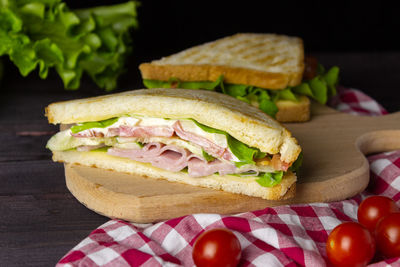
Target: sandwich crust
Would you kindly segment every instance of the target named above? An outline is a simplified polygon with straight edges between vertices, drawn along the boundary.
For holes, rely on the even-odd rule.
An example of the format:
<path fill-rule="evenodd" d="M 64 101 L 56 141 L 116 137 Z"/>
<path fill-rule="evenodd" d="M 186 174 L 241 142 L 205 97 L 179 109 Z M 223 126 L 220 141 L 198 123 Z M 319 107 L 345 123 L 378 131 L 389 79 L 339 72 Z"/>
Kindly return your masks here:
<path fill-rule="evenodd" d="M 167 81 L 172 77 L 177 78 L 182 81 L 216 81 L 220 75 L 224 75 L 224 82 L 234 84 L 243 84 L 255 86 L 262 88 L 267 88 L 271 90 L 279 89 L 283 89 L 289 86 L 296 86 L 302 81 L 302 73 L 297 72 L 287 73 L 275 73 L 237 67 L 223 66 L 218 66 L 206 64 L 197 65 L 193 64 L 177 65 L 171 65 L 169 64 L 161 65 L 149 63 L 144 63 L 139 66 L 140 70 L 144 79 Z"/>
<path fill-rule="evenodd" d="M 66 163 L 70 163 L 99 168 L 125 173 L 138 175 L 154 179 L 165 179 L 172 182 L 179 182 L 187 184 L 221 190 L 228 192 L 247 195 L 272 200 L 277 200 L 289 198 L 294 196 L 295 192 L 296 175 L 288 171 L 282 179 L 281 183 L 272 187 L 262 187 L 254 180 L 257 178 L 249 177 L 243 178 L 235 176 L 229 175 L 224 176 L 214 175 L 198 178 L 193 178 L 182 172 L 171 172 L 155 167 L 148 163 L 144 163 L 133 161 L 129 159 L 111 156 L 103 152 L 54 151 L 53 154 L 53 160 Z"/>
<path fill-rule="evenodd" d="M 211 42 L 190 48 L 180 52 L 149 63 L 144 63 L 139 66 L 143 79 L 148 79 L 161 80 L 165 81 L 172 77 L 177 78 L 183 81 L 215 81 L 220 75 L 224 75 L 224 78 L 227 83 L 252 85 L 268 89 L 283 89 L 289 86 L 294 86 L 300 84 L 304 68 L 304 52 L 303 43 L 300 38 L 274 34 L 240 33 Z"/>
<path fill-rule="evenodd" d="M 296 160 L 301 150 L 296 139 L 292 137 L 290 132 L 279 123 L 249 104 L 226 95 L 204 90 L 170 89 L 144 89 L 84 99 L 74 100 L 50 104 L 46 109 L 46 115 L 50 123 L 56 124 L 61 123 L 66 124 L 93 121 L 97 121 L 129 114 L 134 114 L 149 117 L 161 117 L 174 119 L 191 118 L 205 125 L 228 132 L 232 136 L 248 145 L 259 149 L 270 154 L 281 153 L 281 160 L 289 163 Z"/>
<path fill-rule="evenodd" d="M 305 96 L 300 96 L 298 102 L 287 100 L 278 100 L 276 103 L 278 110 L 277 114 L 275 115 L 276 119 L 280 122 L 304 122 L 310 120 L 310 99 Z"/>

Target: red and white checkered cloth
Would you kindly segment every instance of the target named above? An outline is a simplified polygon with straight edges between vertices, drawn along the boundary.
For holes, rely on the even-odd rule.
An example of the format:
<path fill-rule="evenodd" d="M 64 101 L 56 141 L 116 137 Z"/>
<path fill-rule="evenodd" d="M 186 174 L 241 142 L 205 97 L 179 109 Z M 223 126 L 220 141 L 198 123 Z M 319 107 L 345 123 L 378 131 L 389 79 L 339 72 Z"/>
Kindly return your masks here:
<path fill-rule="evenodd" d="M 389 196 L 400 206 L 400 151 L 394 151 L 370 156 L 371 179 L 370 186 L 361 194 L 347 200 L 330 203 L 318 203 L 295 205 L 287 205 L 244 213 L 236 215 L 200 214 L 194 214 L 154 224 L 136 224 L 118 220 L 110 220 L 95 230 L 62 258 L 56 266 L 137 266 L 141 265 L 152 266 L 193 266 L 192 251 L 194 242 L 199 235 L 206 230 L 219 227 L 227 228 L 233 231 L 240 241 L 242 249 L 241 266 L 327 266 L 326 258 L 325 243 L 331 230 L 339 224 L 346 221 L 356 221 L 358 204 L 366 197 L 373 194 Z M 339 91 L 337 97 L 333 101 L 338 109 L 350 113 L 372 115 L 382 115 L 388 113 L 378 103 L 358 90 L 348 89 Z M 400 265 L 400 258 L 379 261 L 370 266 L 377 266 Z"/>

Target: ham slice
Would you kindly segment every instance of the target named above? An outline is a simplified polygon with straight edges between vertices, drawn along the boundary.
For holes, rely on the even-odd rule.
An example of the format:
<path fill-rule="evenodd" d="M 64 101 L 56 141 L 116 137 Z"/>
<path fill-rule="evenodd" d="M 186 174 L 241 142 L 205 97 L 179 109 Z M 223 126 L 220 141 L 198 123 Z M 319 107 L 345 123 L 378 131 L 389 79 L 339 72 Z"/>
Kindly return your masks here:
<path fill-rule="evenodd" d="M 92 129 L 88 129 L 77 133 L 71 133 L 72 136 L 80 138 L 95 137 L 104 137 L 104 134 L 101 132 L 96 131 Z"/>
<path fill-rule="evenodd" d="M 177 121 L 177 122 L 172 125 L 174 126 L 172 126 L 175 131 L 176 135 L 177 135 L 182 139 L 193 143 L 198 145 L 202 147 L 206 152 L 215 157 L 221 157 L 225 159 L 225 160 L 229 160 L 233 159 L 231 154 L 227 149 L 217 145 L 208 139 L 200 136 L 194 133 L 185 131 L 179 121 Z"/>
<path fill-rule="evenodd" d="M 154 166 L 171 171 L 175 172 L 180 171 L 187 166 L 187 157 L 189 152 L 185 149 L 176 146 L 164 145 L 160 143 L 148 143 L 141 149 L 125 149 L 113 148 L 109 149 L 107 153 L 114 156 L 124 157 L 129 158 L 136 161 L 150 163 Z"/>
<path fill-rule="evenodd" d="M 115 128 L 108 128 L 105 136 L 108 137 L 120 136 L 121 137 L 139 137 L 143 138 L 154 137 L 172 137 L 174 134 L 174 129 L 170 127 L 166 126 L 130 126 L 122 125 Z M 71 135 L 75 137 L 104 137 L 103 133 L 92 129 L 88 129 Z"/>
<path fill-rule="evenodd" d="M 193 157 L 188 162 L 188 172 L 189 176 L 194 177 L 199 177 L 211 175 L 218 172 L 221 175 L 225 175 L 235 173 L 236 169 L 235 165 L 230 163 L 224 162 L 216 159 L 213 161 L 209 162 Z"/>
<path fill-rule="evenodd" d="M 154 166 L 163 169 L 175 172 L 180 171 L 186 167 L 188 167 L 188 172 L 190 176 L 195 177 L 207 176 L 217 172 L 223 175 L 235 172 L 236 168 L 234 164 L 221 161 L 217 159 L 211 162 L 208 162 L 201 157 L 194 154 L 187 150 L 177 146 L 169 145 L 164 145 L 160 143 L 148 143 L 141 149 L 128 149 L 110 148 L 107 153 L 114 156 L 129 158 L 136 161 L 150 163 Z"/>
<path fill-rule="evenodd" d="M 187 157 L 189 152 L 185 149 L 175 146 L 164 146 L 160 151 L 161 151 L 161 153 L 151 161 L 151 164 L 156 167 L 168 170 L 174 172 L 180 171 L 186 167 L 187 165 Z"/>
<path fill-rule="evenodd" d="M 139 137 L 143 138 L 154 137 L 171 137 L 174 135 L 174 131 L 175 130 L 170 127 L 166 126 L 133 126 L 135 127 L 121 125 L 123 126 L 121 126 L 117 128 L 110 128 L 108 134 L 107 132 L 107 137 L 119 136 L 122 137 Z"/>
<path fill-rule="evenodd" d="M 226 148 L 217 145 L 208 139 L 191 132 L 185 131 L 179 121 L 175 122 L 172 127 L 168 126 L 130 126 L 122 125 L 118 127 L 113 128 L 109 128 L 105 136 L 106 137 L 113 137 L 117 136 L 122 137 L 136 137 L 140 138 L 161 137 L 171 137 L 175 134 L 182 139 L 188 141 L 201 147 L 209 154 L 215 157 L 219 157 L 229 161 L 233 159 L 231 152 Z M 103 133 L 92 129 L 88 129 L 71 135 L 75 137 L 104 137 Z"/>

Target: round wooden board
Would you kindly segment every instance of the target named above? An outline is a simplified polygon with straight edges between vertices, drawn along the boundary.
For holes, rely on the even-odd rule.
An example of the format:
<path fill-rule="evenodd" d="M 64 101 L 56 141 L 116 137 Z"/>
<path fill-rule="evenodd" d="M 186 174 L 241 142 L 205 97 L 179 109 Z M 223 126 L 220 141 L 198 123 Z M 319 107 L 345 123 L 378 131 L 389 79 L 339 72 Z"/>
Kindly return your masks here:
<path fill-rule="evenodd" d="M 90 209 L 111 218 L 118 218 L 141 223 L 152 222 L 195 213 L 213 213 L 228 214 L 260 209 L 271 206 L 295 203 L 302 203 L 336 201 L 351 197 L 365 189 L 369 180 L 369 166 L 364 154 L 400 149 L 400 112 L 384 116 L 376 117 L 357 116 L 341 113 L 322 105 L 312 104 L 312 121 L 305 123 L 293 123 L 285 125 L 298 140 L 303 149 L 304 158 L 303 165 L 299 173 L 295 197 L 290 199 L 278 201 L 272 201 L 214 190 L 136 176 L 99 169 L 75 165 L 65 164 L 66 184 L 72 194 L 82 203 Z"/>

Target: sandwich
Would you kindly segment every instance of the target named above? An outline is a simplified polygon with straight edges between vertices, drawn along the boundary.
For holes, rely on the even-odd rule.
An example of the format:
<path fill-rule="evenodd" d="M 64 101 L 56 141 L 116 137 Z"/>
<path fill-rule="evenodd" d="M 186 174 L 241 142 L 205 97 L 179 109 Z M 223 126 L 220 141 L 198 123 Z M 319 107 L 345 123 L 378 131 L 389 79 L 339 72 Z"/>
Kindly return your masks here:
<path fill-rule="evenodd" d="M 142 89 L 131 91 L 84 99 L 53 103 L 46 108 L 46 115 L 50 123 L 66 125 L 67 129 L 57 133 L 48 140 L 47 146 L 52 152 L 54 161 L 106 169 L 118 172 L 133 174 L 151 179 L 165 179 L 172 182 L 176 182 L 272 200 L 285 199 L 295 196 L 296 170 L 301 162 L 301 148 L 290 132 L 279 123 L 249 104 L 215 92 L 202 90 L 168 89 Z"/>
<path fill-rule="evenodd" d="M 214 90 L 252 104 L 281 122 L 300 122 L 310 120 L 310 98 L 323 104 L 327 102 L 328 97 L 335 94 L 339 71 L 338 67 L 333 67 L 327 71 L 313 58 L 305 58 L 302 39 L 283 35 L 271 34 L 254 34 L 244 33 L 231 36 L 190 48 L 180 52 L 139 66 L 145 88 L 176 88 Z"/>

